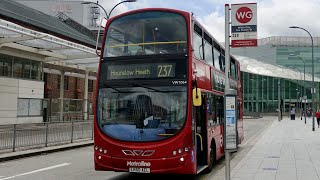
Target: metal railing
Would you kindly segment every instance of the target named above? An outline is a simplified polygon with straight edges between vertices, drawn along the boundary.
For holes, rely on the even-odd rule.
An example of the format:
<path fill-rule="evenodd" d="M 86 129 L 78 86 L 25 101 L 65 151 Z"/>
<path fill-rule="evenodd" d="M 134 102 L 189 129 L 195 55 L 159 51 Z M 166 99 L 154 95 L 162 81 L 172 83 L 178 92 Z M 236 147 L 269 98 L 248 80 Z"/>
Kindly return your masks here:
<path fill-rule="evenodd" d="M 72 121 L 70 122 L 46 123 L 20 124 L 4 125 L 0 125 L 0 154 L 3 150 L 5 152 L 9 150 L 13 151 L 27 149 L 52 146 L 57 145 L 71 143 L 86 140 L 93 140 L 93 121 Z"/>

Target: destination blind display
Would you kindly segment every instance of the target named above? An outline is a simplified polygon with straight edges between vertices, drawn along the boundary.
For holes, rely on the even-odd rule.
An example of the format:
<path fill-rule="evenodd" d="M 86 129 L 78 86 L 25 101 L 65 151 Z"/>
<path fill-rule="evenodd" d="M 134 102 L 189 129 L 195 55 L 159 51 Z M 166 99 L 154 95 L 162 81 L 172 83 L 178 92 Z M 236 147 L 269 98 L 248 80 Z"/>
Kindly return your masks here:
<path fill-rule="evenodd" d="M 113 65 L 108 65 L 107 74 L 107 78 L 108 80 L 119 79 L 127 79 L 148 78 L 162 78 L 175 77 L 175 63 L 154 63 L 152 64 L 133 64 Z"/>

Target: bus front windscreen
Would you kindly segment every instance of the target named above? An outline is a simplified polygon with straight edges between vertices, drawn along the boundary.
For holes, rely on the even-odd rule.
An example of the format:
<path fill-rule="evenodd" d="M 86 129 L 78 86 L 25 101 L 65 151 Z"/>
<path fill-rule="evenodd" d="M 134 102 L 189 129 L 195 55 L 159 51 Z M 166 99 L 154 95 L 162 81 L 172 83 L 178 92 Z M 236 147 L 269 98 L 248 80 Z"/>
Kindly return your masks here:
<path fill-rule="evenodd" d="M 118 18 L 111 22 L 107 30 L 106 43 L 104 47 L 104 57 L 134 56 L 137 55 L 166 54 L 172 54 L 187 53 L 187 27 L 185 18 L 181 15 L 176 13 L 161 11 L 148 11 L 128 15 Z"/>
<path fill-rule="evenodd" d="M 163 140 L 169 138 L 179 132 L 185 124 L 186 120 L 187 92 L 187 86 L 143 86 L 135 84 L 133 87 L 108 87 L 99 89 L 97 115 L 97 119 L 100 127 L 106 135 L 118 140 L 136 142 L 143 142 Z"/>

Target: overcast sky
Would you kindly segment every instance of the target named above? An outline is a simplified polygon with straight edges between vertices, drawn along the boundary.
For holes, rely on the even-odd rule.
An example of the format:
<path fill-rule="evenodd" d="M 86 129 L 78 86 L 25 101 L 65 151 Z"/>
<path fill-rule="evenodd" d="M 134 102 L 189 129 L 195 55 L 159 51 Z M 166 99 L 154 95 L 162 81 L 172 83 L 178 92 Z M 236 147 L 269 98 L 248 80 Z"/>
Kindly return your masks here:
<path fill-rule="evenodd" d="M 137 0 L 137 2 L 129 3 L 124 3 L 120 5 L 113 11 L 111 16 L 115 15 L 119 13 L 142 8 L 155 7 L 173 8 L 190 12 L 193 12 L 195 16 L 217 40 L 221 42 L 224 41 L 224 18 L 225 14 L 224 10 L 225 4 L 250 3 L 254 2 L 257 3 L 258 23 L 257 21 L 258 33 L 258 38 L 263 38 L 273 36 L 309 36 L 304 31 L 297 29 L 290 29 L 287 27 L 295 25 L 306 29 L 315 37 L 320 37 L 320 20 L 317 19 L 320 15 L 320 0 L 253 0 L 249 1 L 239 0 L 228 0 L 224 1 L 220 0 Z M 112 7 L 121 0 L 100 0 L 99 3 L 109 12 Z"/>

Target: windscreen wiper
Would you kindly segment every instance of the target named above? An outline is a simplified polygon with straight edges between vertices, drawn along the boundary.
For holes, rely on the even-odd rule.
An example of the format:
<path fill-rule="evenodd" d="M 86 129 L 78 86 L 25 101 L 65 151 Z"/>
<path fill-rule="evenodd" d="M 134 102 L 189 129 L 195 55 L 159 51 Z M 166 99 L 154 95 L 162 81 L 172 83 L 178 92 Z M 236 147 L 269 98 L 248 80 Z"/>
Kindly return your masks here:
<path fill-rule="evenodd" d="M 110 88 L 114 90 L 118 93 L 140 93 L 138 92 L 142 93 L 142 91 L 121 91 L 114 87 L 107 84 L 104 84 L 105 87 Z M 114 93 L 116 92 L 111 92 Z"/>
<path fill-rule="evenodd" d="M 104 86 L 112 89 L 116 91 L 121 93 L 122 91 L 119 90 L 105 83 Z"/>
<path fill-rule="evenodd" d="M 149 87 L 139 84 L 135 83 L 132 83 L 132 85 L 137 87 L 141 87 L 151 90 L 158 92 L 164 92 L 160 90 L 159 90 Z"/>

